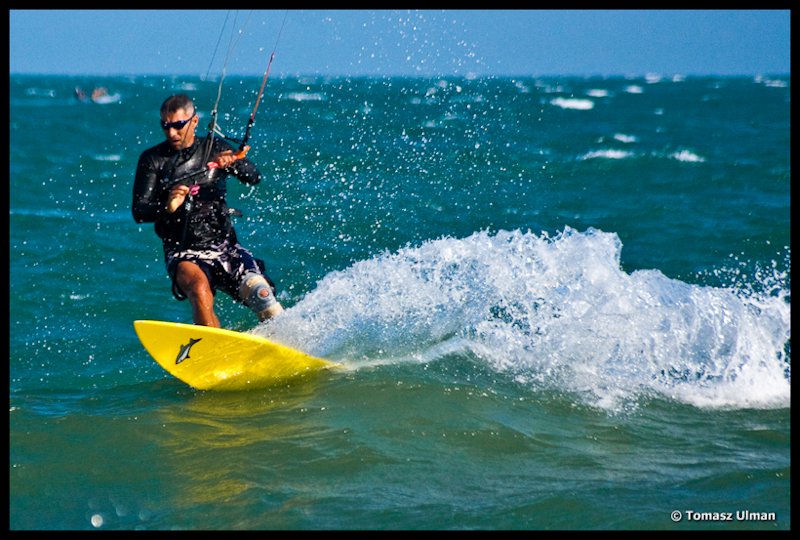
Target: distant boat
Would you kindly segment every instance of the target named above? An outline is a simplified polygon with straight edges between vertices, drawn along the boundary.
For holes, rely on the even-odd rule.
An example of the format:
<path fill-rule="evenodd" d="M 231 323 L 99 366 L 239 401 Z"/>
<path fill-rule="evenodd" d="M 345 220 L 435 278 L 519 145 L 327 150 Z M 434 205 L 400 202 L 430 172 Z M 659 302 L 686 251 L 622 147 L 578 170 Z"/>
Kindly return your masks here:
<path fill-rule="evenodd" d="M 94 103 L 103 104 L 119 102 L 121 96 L 117 93 L 113 94 L 109 94 L 105 87 L 96 87 L 92 92 L 91 98 Z"/>
<path fill-rule="evenodd" d="M 87 102 L 90 100 L 95 103 L 102 104 L 114 103 L 119 102 L 121 97 L 119 93 L 109 94 L 108 91 L 105 87 L 97 87 L 93 89 L 89 97 L 81 87 L 75 87 L 74 94 L 75 98 L 82 102 Z"/>

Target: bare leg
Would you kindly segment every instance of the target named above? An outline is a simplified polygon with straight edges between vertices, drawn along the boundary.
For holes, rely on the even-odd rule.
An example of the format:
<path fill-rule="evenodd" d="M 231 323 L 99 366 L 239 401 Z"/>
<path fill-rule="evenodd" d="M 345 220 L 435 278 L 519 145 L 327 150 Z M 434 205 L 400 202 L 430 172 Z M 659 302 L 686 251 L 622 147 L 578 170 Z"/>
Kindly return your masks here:
<path fill-rule="evenodd" d="M 220 328 L 221 324 L 214 311 L 214 297 L 207 277 L 200 267 L 190 261 L 183 261 L 178 264 L 176 271 L 176 282 L 192 304 L 194 324 Z"/>

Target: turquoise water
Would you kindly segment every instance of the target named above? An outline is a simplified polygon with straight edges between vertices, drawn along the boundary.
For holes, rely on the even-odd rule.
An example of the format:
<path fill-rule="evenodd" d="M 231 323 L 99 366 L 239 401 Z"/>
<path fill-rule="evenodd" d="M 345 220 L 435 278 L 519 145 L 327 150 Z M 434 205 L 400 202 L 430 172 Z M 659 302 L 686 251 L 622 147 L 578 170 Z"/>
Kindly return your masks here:
<path fill-rule="evenodd" d="M 191 322 L 190 306 L 173 299 L 152 225 L 134 223 L 130 211 L 133 174 L 140 151 L 160 141 L 157 108 L 168 94 L 184 90 L 194 97 L 206 126 L 218 83 L 197 78 L 11 76 L 10 83 L 9 295 L 10 299 L 9 509 L 11 529 L 668 529 L 790 529 L 790 77 L 490 78 L 290 78 L 270 80 L 252 135 L 250 157 L 261 168 L 265 180 L 253 188 L 229 182 L 229 203 L 244 213 L 235 223 L 241 241 L 265 261 L 287 312 L 260 327 L 251 311 L 220 294 L 216 306 L 224 327 L 251 331 L 343 363 L 347 368 L 266 390 L 237 393 L 196 392 L 168 376 L 142 349 L 132 329 L 135 318 Z M 222 128 L 240 137 L 261 79 L 227 77 L 220 107 Z M 103 85 L 113 94 L 108 103 L 79 102 L 72 89 Z"/>

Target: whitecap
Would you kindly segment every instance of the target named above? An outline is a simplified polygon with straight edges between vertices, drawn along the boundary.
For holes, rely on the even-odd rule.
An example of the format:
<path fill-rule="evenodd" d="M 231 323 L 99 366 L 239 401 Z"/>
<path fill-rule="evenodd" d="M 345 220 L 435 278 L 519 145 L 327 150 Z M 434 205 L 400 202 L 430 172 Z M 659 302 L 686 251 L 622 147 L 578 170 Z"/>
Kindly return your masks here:
<path fill-rule="evenodd" d="M 517 90 L 521 93 L 530 93 L 531 91 L 530 87 L 526 84 L 521 81 L 517 80 L 518 81 L 514 81 L 514 85 Z"/>
<path fill-rule="evenodd" d="M 770 87 L 783 88 L 787 88 L 789 85 L 787 81 L 779 80 L 765 80 L 764 83 L 765 86 Z"/>
<path fill-rule="evenodd" d="M 635 143 L 639 141 L 638 137 L 632 135 L 628 135 L 620 133 L 617 133 L 612 137 L 616 140 L 625 143 Z"/>
<path fill-rule="evenodd" d="M 594 106 L 594 102 L 588 99 L 570 98 L 564 98 L 558 97 L 550 100 L 550 104 L 566 109 L 583 110 L 591 110 Z"/>
<path fill-rule="evenodd" d="M 702 157 L 688 150 L 682 150 L 670 154 L 670 157 L 679 161 L 688 162 L 705 162 L 705 158 Z"/>
<path fill-rule="evenodd" d="M 787 271 L 763 277 L 765 294 L 734 288 L 703 286 L 669 278 L 656 269 L 625 272 L 620 263 L 622 244 L 617 234 L 591 229 L 581 232 L 567 227 L 553 236 L 520 231 L 478 232 L 461 239 L 447 237 L 381 254 L 325 276 L 314 289 L 280 317 L 255 329 L 256 333 L 344 362 L 351 367 L 409 361 L 451 361 L 468 354 L 534 391 L 544 388 L 571 395 L 593 406 L 613 410 L 655 397 L 710 408 L 788 407 L 790 399 L 790 365 L 788 354 L 791 320 Z"/>
<path fill-rule="evenodd" d="M 600 158 L 609 159 L 623 159 L 633 157 L 634 153 L 629 151 L 612 149 L 605 149 L 603 150 L 598 150 L 589 152 L 580 157 L 579 159 L 584 160 Z"/>
<path fill-rule="evenodd" d="M 115 93 L 113 94 L 104 95 L 96 96 L 91 98 L 94 103 L 99 104 L 108 104 L 117 103 L 121 101 L 121 97 L 119 93 Z"/>
<path fill-rule="evenodd" d="M 322 93 L 314 92 L 292 92 L 285 95 L 286 99 L 302 102 L 307 101 L 324 101 L 325 97 Z"/>

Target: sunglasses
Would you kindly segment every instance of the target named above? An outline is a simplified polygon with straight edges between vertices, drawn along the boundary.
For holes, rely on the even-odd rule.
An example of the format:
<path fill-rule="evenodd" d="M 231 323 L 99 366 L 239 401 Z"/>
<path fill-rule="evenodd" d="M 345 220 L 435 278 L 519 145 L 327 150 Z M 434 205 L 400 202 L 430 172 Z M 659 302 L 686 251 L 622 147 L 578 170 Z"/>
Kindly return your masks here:
<path fill-rule="evenodd" d="M 161 119 L 160 124 L 162 130 L 176 129 L 174 130 L 178 131 L 182 130 L 194 117 L 196 113 L 189 118 L 190 119 L 176 121 L 172 122 L 166 122 Z"/>

